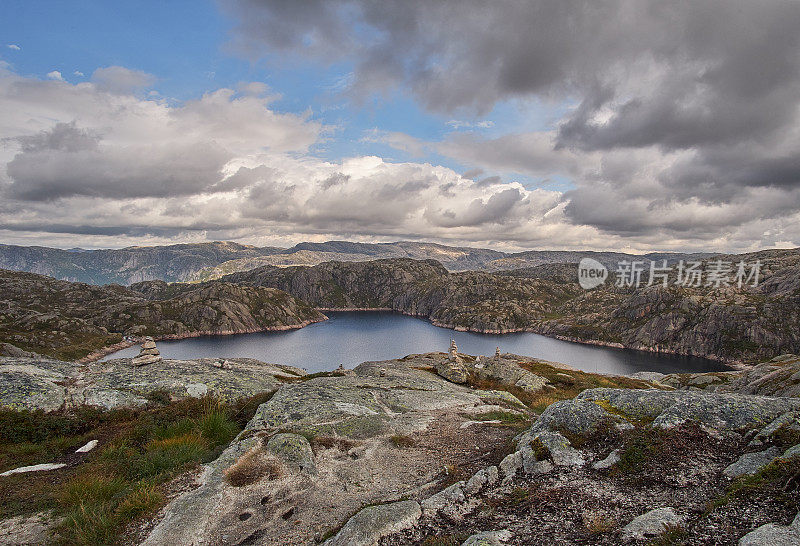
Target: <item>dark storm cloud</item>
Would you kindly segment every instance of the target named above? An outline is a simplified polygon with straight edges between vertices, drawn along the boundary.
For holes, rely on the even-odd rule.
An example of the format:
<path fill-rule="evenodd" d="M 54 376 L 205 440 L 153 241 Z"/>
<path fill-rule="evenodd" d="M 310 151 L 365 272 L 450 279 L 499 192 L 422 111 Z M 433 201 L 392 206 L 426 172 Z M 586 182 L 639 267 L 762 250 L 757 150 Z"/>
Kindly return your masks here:
<path fill-rule="evenodd" d="M 221 169 L 232 156 L 213 142 L 189 145 L 135 146 L 104 146 L 100 137 L 78 127 L 73 123 L 57 123 L 53 128 L 31 136 L 17 137 L 22 149 L 5 167 L 12 183 L 5 185 L 5 192 L 9 198 L 27 201 L 49 201 L 65 197 L 82 196 L 121 198 L 142 197 L 161 197 L 195 194 L 215 187 L 222 178 Z"/>

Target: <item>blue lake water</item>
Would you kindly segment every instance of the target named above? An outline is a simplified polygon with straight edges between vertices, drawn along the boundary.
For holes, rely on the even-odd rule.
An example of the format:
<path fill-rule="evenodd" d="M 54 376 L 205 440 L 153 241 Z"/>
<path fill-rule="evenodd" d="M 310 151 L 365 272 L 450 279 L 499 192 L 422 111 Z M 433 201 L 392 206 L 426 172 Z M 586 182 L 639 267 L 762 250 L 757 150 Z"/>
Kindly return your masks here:
<path fill-rule="evenodd" d="M 563 341 L 532 333 L 515 333 L 498 335 L 461 332 L 434 326 L 425 320 L 390 312 L 328 312 L 330 320 L 291 331 L 203 337 L 157 343 L 163 357 L 173 359 L 188 359 L 204 357 L 247 357 L 269 362 L 297 366 L 312 372 L 333 370 L 342 364 L 349 369 L 365 361 L 399 358 L 409 354 L 448 350 L 450 338 L 455 339 L 461 353 L 492 356 L 499 345 L 501 351 L 564 363 L 574 368 L 592 372 L 628 374 L 640 371 L 658 371 L 663 373 L 718 371 L 729 369 L 720 363 L 706 359 L 594 346 Z M 103 359 L 137 356 L 140 346 L 134 346 L 107 356 Z"/>

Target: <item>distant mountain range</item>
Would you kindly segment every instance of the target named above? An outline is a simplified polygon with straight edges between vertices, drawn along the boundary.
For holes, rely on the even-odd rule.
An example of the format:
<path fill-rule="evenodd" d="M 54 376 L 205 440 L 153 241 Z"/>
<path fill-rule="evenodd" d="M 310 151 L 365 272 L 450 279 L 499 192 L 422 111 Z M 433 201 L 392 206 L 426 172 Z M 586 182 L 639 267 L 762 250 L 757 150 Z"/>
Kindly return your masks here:
<path fill-rule="evenodd" d="M 58 279 L 100 285 L 113 283 L 127 285 L 148 280 L 162 280 L 168 282 L 187 282 L 212 280 L 228 274 L 269 266 L 315 265 L 328 261 L 358 262 L 386 258 L 435 259 L 448 270 L 456 272 L 469 270 L 498 271 L 525 268 L 554 263 L 577 263 L 582 257 L 591 257 L 613 269 L 619 260 L 668 260 L 671 264 L 681 259 L 701 259 L 710 254 L 653 253 L 642 256 L 615 252 L 547 251 L 531 251 L 508 253 L 487 249 L 403 241 L 391 243 L 358 243 L 343 241 L 330 241 L 322 243 L 302 243 L 290 248 L 258 247 L 230 242 L 216 242 L 97 250 L 71 249 L 67 250 L 34 246 L 0 245 L 0 268 L 42 274 Z"/>

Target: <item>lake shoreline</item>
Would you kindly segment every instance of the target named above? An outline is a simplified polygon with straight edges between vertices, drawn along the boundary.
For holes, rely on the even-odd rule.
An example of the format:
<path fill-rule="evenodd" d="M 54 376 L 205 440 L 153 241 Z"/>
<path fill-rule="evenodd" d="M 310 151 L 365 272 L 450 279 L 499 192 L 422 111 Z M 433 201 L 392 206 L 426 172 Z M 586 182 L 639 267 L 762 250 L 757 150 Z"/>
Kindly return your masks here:
<path fill-rule="evenodd" d="M 422 319 L 437 327 L 443 328 L 460 332 L 466 332 L 495 335 L 501 335 L 515 333 L 532 333 L 559 340 L 573 343 L 617 349 L 638 351 L 659 354 L 701 358 L 718 362 L 727 366 L 734 370 L 746 370 L 752 367 L 737 360 L 729 360 L 717 355 L 703 355 L 684 352 L 665 350 L 657 347 L 639 346 L 627 346 L 621 343 L 579 338 L 550 333 L 535 327 L 512 328 L 495 330 L 474 328 L 449 324 L 437 321 L 424 314 L 417 314 L 390 308 L 357 308 L 353 307 L 327 308 L 315 308 L 321 312 L 391 312 Z"/>
<path fill-rule="evenodd" d="M 498 345 L 503 353 L 525 355 L 545 361 L 561 363 L 573 369 L 613 375 L 624 375 L 644 371 L 655 371 L 665 373 L 697 373 L 734 371 L 725 363 L 692 355 L 681 355 L 660 351 L 617 350 L 621 348 L 601 342 L 575 341 L 533 331 L 515 332 L 508 336 L 472 331 L 466 328 L 450 329 L 435 323 L 426 317 L 387 309 L 359 311 L 327 308 L 328 316 L 333 325 L 319 330 L 295 329 L 297 333 L 290 336 L 262 337 L 256 332 L 235 341 L 225 338 L 237 336 L 216 332 L 205 333 L 195 332 L 191 335 L 169 336 L 165 343 L 193 337 L 199 341 L 190 341 L 171 350 L 162 347 L 162 357 L 180 360 L 208 357 L 247 358 L 293 365 L 313 371 L 330 371 L 340 364 L 350 368 L 367 361 L 395 358 L 399 355 L 444 351 L 452 338 L 456 340 L 464 354 L 492 355 Z M 131 358 L 137 355 L 135 347 L 105 358 Z"/>
<path fill-rule="evenodd" d="M 300 329 L 312 324 L 322 322 L 330 319 L 323 314 L 324 319 L 316 320 L 307 320 L 296 324 L 237 330 L 211 331 L 211 330 L 187 332 L 180 334 L 171 334 L 159 336 L 150 336 L 156 341 L 173 341 L 196 338 L 207 336 L 229 336 L 258 333 L 287 331 Z M 145 336 L 140 336 L 108 346 L 102 348 L 76 361 L 81 364 L 96 362 L 104 357 L 124 349 L 140 344 Z"/>

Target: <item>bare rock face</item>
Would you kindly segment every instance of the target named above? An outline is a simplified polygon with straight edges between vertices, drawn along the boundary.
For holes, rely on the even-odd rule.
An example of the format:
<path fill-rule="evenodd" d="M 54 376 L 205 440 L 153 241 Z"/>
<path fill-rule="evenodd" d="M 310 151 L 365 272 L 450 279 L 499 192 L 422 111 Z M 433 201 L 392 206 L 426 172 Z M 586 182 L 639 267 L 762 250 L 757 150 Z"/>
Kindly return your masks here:
<path fill-rule="evenodd" d="M 142 366 L 155 363 L 161 361 L 162 359 L 154 341 L 153 338 L 148 336 L 144 338 L 141 351 L 138 356 L 132 359 L 131 363 L 135 366 Z"/>

